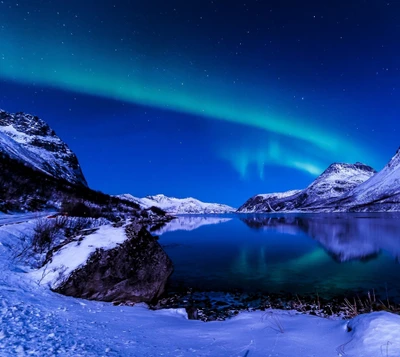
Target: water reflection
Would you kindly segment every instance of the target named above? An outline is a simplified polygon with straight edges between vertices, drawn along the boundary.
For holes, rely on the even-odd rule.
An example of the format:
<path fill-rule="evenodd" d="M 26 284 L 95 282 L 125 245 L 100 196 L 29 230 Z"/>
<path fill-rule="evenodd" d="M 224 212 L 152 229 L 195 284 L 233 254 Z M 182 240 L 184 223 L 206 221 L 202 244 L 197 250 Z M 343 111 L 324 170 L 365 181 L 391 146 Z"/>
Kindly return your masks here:
<path fill-rule="evenodd" d="M 336 261 L 341 262 L 356 260 L 364 261 L 377 258 L 382 251 L 389 252 L 398 262 L 400 258 L 400 216 L 391 214 L 361 215 L 345 214 L 341 215 L 288 216 L 277 217 L 257 216 L 248 216 L 240 218 L 248 227 L 258 230 L 275 231 L 282 234 L 296 235 L 302 232 L 319 242 L 322 246 Z"/>
<path fill-rule="evenodd" d="M 319 296 L 326 297 L 353 292 L 365 292 L 373 289 L 382 295 L 400 296 L 400 282 L 398 278 L 400 271 L 400 215 L 353 215 L 303 215 L 280 216 L 254 215 L 222 217 L 188 216 L 181 217 L 154 231 L 159 236 L 161 244 L 174 263 L 174 272 L 170 280 L 171 288 L 186 286 L 196 289 L 225 291 L 236 289 L 245 291 L 284 292 L 303 294 L 312 294 L 318 292 Z"/>
<path fill-rule="evenodd" d="M 151 227 L 149 229 L 152 233 L 156 235 L 160 235 L 164 234 L 168 232 L 181 231 L 190 231 L 195 230 L 203 226 L 210 225 L 214 225 L 224 223 L 233 219 L 228 217 L 204 216 L 192 216 L 188 215 L 186 216 L 178 216 L 172 221 Z"/>

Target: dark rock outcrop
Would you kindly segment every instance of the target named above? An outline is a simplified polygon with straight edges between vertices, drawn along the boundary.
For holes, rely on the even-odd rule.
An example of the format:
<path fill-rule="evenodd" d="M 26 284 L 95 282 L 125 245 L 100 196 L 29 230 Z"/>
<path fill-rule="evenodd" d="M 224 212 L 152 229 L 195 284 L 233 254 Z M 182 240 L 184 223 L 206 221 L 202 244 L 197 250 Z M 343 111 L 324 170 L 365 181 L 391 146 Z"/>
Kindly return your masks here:
<path fill-rule="evenodd" d="M 133 224 L 126 227 L 127 240 L 116 248 L 108 250 L 98 249 L 92 254 L 86 264 L 72 273 L 55 291 L 61 294 L 93 300 L 127 302 L 150 302 L 158 298 L 163 293 L 168 278 L 174 269 L 172 263 L 155 238 L 145 229 Z"/>

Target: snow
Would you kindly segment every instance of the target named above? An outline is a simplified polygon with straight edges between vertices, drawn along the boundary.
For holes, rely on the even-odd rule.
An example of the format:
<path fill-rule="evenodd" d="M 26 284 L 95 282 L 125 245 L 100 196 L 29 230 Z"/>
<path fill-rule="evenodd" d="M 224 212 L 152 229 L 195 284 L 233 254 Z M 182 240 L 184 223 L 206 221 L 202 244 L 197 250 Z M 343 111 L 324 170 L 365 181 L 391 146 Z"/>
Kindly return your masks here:
<path fill-rule="evenodd" d="M 71 163 L 75 157 L 73 153 L 63 141 L 47 126 L 45 122 L 28 114 L 10 114 L 0 109 L 0 113 L 6 116 L 6 123 L 13 123 L 8 125 L 0 125 L 0 151 L 7 153 L 10 157 L 23 162 L 34 168 L 51 176 L 62 178 L 74 183 L 78 182 L 87 185 L 79 166 L 74 168 Z M 35 135 L 31 134 L 31 130 L 41 128 L 48 130 L 47 135 Z"/>
<path fill-rule="evenodd" d="M 372 177 L 376 172 L 370 167 L 360 163 L 353 164 L 335 163 L 328 167 L 325 171 L 304 190 L 296 190 L 279 193 L 273 193 L 257 195 L 251 198 L 242 205 L 237 211 L 241 213 L 274 212 L 291 212 L 324 211 L 326 205 L 336 199 L 341 197 Z"/>
<path fill-rule="evenodd" d="M 384 168 L 369 179 L 352 190 L 346 197 L 352 197 L 353 201 L 353 204 L 363 204 L 371 202 L 397 194 L 400 192 L 400 152 L 398 152 Z"/>
<path fill-rule="evenodd" d="M 264 199 L 271 199 L 271 198 L 275 199 L 279 199 L 289 197 L 301 192 L 301 190 L 290 190 L 290 191 L 274 193 L 263 194 L 259 194 L 255 197 L 260 197 Z"/>
<path fill-rule="evenodd" d="M 181 198 L 168 197 L 162 194 L 160 194 L 153 196 L 147 196 L 143 198 L 138 198 L 128 194 L 124 194 L 122 195 L 118 195 L 117 197 L 129 200 L 138 204 L 144 208 L 148 208 L 152 206 L 158 207 L 171 214 L 222 214 L 235 212 L 236 209 L 223 204 L 213 203 L 206 203 L 191 197 L 179 199 Z"/>
<path fill-rule="evenodd" d="M 27 163 L 31 166 L 45 173 L 47 173 L 42 167 L 42 160 L 37 155 L 37 153 L 29 151 L 20 144 L 5 134 L 1 132 L 1 125 L 0 128 L 0 151 L 7 153 L 10 157 Z"/>
<path fill-rule="evenodd" d="M 359 316 L 349 322 L 303 315 L 290 311 L 269 310 L 264 312 L 241 313 L 228 321 L 204 322 L 188 320 L 184 309 L 150 311 L 145 305 L 139 304 L 133 307 L 76 299 L 52 293 L 46 285 L 39 285 L 34 282 L 28 268 L 19 266 L 12 258 L 12 253 L 20 243 L 20 235 L 30 230 L 34 224 L 33 220 L 22 223 L 5 225 L 0 228 L 0 356 L 66 356 L 162 356 L 263 357 L 333 357 L 338 356 L 359 357 L 400 356 L 400 317 L 386 312 L 373 313 Z M 106 238 L 107 230 L 98 235 L 111 245 L 115 243 L 115 238 Z M 22 218 L 15 217 L 19 222 Z"/>
<path fill-rule="evenodd" d="M 35 219 L 37 219 L 48 216 L 54 215 L 57 212 L 51 211 L 46 211 L 42 212 L 35 212 L 12 214 L 7 214 L 0 212 L 0 227 L 4 225 L 10 224 L 14 224 L 24 222 Z"/>
<path fill-rule="evenodd" d="M 137 198 L 130 194 L 123 194 L 115 196 L 121 199 L 136 203 L 137 204 L 142 208 L 149 208 L 148 206 L 144 205 L 140 198 Z"/>
<path fill-rule="evenodd" d="M 388 313 L 389 312 L 375 312 L 370 314 L 358 316 L 349 322 L 348 326 L 351 330 L 352 340 L 345 346 L 346 356 L 347 353 L 357 356 L 400 356 L 400 316 Z"/>
<path fill-rule="evenodd" d="M 115 248 L 118 244 L 122 244 L 127 238 L 124 227 L 115 228 L 110 225 L 99 227 L 94 233 L 83 237 L 83 239 L 66 245 L 54 254 L 51 261 L 42 268 L 32 273 L 32 278 L 40 284 L 44 284 L 48 285 L 53 289 L 57 288 L 61 283 L 65 281 L 72 272 L 85 264 L 91 254 L 100 248 L 107 250 Z"/>

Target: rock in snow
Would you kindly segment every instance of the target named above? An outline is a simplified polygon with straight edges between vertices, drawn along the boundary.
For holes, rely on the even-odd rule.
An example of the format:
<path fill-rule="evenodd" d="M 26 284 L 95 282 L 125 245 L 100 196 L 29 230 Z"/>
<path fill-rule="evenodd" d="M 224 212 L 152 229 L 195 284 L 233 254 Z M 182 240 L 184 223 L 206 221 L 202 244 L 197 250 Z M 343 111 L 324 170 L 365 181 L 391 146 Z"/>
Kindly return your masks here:
<path fill-rule="evenodd" d="M 181 199 L 167 196 L 161 194 L 153 196 L 147 196 L 143 198 L 137 198 L 129 194 L 118 195 L 117 197 L 137 203 L 144 208 L 148 208 L 152 206 L 158 207 L 168 213 L 175 214 L 222 214 L 235 212 L 235 209 L 227 205 L 214 203 L 205 203 L 194 198 L 185 198 Z"/>
<path fill-rule="evenodd" d="M 56 178 L 65 180 L 72 183 L 87 186 L 86 181 L 80 167 L 77 157 L 69 148 L 44 121 L 37 117 L 29 114 L 21 113 L 11 114 L 0 109 L 0 151 L 14 159 L 16 159 L 36 169 Z"/>
<path fill-rule="evenodd" d="M 206 323 L 188 320 L 185 309 L 172 309 L 153 311 L 141 304 L 131 307 L 76 299 L 49 291 L 47 284 L 37 285 L 35 276 L 25 273 L 30 270 L 15 259 L 15 252 L 24 247 L 24 233 L 33 229 L 35 221 L 23 222 L 27 217 L 16 215 L 1 218 L 8 224 L 0 226 L 0 295 L 1 302 L 0 356 L 51 356 L 58 355 L 67 357 L 78 356 L 216 356 L 246 356 L 253 357 L 276 356 L 284 357 L 303 356 L 330 357 L 344 356 L 355 357 L 400 356 L 400 316 L 386 312 L 371 313 L 359 316 L 350 321 L 334 320 L 301 314 L 291 311 L 268 310 L 242 313 L 228 320 Z M 104 228 L 109 239 L 106 245 L 112 249 L 123 237 L 118 228 Z M 92 233 L 90 242 L 80 241 L 84 248 L 96 243 L 101 238 Z M 71 262 L 75 256 L 72 250 L 70 256 L 65 255 L 65 262 Z"/>
<path fill-rule="evenodd" d="M 54 253 L 49 263 L 33 274 L 38 283 L 48 285 L 55 291 L 65 295 L 93 300 L 112 301 L 148 302 L 158 297 L 163 293 L 166 282 L 173 270 L 172 263 L 155 238 L 145 229 L 135 224 L 131 224 L 124 227 L 115 228 L 111 226 L 104 226 L 89 235 L 80 237 L 72 242 L 61 247 L 59 251 Z"/>
<path fill-rule="evenodd" d="M 285 193 L 277 194 L 257 195 L 250 199 L 237 210 L 241 213 L 265 212 L 312 211 L 325 207 L 332 201 L 342 196 L 369 179 L 377 172 L 370 167 L 361 163 L 351 164 L 346 164 L 334 163 L 327 168 L 321 175 L 304 190 L 296 191 L 290 191 Z"/>

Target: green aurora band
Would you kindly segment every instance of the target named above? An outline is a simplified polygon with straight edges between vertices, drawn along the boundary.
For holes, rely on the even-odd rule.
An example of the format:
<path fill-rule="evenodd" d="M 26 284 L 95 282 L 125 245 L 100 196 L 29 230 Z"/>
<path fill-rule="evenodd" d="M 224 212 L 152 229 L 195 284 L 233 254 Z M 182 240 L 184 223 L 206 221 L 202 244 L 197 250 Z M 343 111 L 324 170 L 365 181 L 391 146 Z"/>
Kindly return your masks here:
<path fill-rule="evenodd" d="M 186 69 L 176 60 L 170 60 L 166 70 L 160 60 L 128 55 L 126 51 L 112 52 L 90 46 L 86 41 L 80 41 L 76 37 L 74 42 L 64 43 L 59 39 L 48 39 L 40 41 L 27 33 L 20 34 L 2 29 L 0 33 L 0 77 L 9 80 L 24 84 L 36 84 L 86 94 L 105 97 L 142 105 L 199 116 L 213 120 L 225 121 L 241 125 L 253 127 L 299 142 L 302 147 L 310 147 L 313 153 L 307 153 L 295 159 L 289 157 L 283 158 L 270 148 L 258 153 L 257 166 L 270 162 L 278 165 L 289 166 L 315 175 L 333 160 L 339 158 L 348 162 L 357 161 L 366 156 L 365 150 L 336 134 L 313 125 L 308 125 L 306 120 L 297 120 L 279 115 L 271 111 L 261 99 L 252 97 L 247 88 L 230 86 L 215 78 L 205 80 L 200 70 Z M 250 151 L 237 162 L 237 157 L 225 157 L 243 172 L 252 160 Z M 310 161 L 310 156 L 321 158 L 317 164 Z"/>

